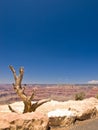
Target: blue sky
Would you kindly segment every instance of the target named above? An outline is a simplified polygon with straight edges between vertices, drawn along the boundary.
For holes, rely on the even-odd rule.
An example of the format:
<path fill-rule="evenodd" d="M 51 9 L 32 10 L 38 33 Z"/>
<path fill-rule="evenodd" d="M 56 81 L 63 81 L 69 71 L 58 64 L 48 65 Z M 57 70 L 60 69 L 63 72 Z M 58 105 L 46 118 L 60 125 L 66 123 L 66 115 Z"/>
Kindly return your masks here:
<path fill-rule="evenodd" d="M 13 65 L 18 73 L 19 66 L 24 66 L 25 70 L 25 73 L 23 82 L 26 83 L 86 83 L 93 80 L 95 81 L 98 80 L 98 1 L 96 0 L 48 0 L 50 1 L 42 0 L 38 0 L 34 1 L 30 0 L 8 0 L 10 1 L 5 0 L 1 0 L 0 3 L 0 83 L 13 83 L 13 77 L 7 65 Z"/>

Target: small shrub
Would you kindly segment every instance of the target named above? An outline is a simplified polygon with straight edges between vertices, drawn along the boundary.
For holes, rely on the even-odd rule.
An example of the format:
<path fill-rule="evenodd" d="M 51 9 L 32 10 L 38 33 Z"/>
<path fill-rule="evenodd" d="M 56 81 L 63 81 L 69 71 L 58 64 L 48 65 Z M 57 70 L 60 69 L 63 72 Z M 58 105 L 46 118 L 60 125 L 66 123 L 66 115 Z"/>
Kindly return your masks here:
<path fill-rule="evenodd" d="M 98 94 L 94 97 L 98 99 Z"/>
<path fill-rule="evenodd" d="M 80 92 L 80 93 L 75 94 L 75 100 L 83 100 L 85 97 L 85 93 L 84 92 Z"/>

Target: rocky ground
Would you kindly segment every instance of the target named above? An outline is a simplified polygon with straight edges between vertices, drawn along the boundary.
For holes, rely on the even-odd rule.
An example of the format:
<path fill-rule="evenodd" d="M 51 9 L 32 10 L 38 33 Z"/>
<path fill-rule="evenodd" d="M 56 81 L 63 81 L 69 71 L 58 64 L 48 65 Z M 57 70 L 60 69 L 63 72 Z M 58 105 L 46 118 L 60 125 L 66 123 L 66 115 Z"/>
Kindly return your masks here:
<path fill-rule="evenodd" d="M 30 128 L 29 130 L 35 129 L 33 128 L 36 126 L 38 130 L 39 128 L 42 130 L 48 130 L 50 126 L 50 129 L 53 130 L 68 130 L 66 129 L 75 130 L 85 130 L 83 129 L 79 129 L 75 126 L 80 123 L 78 122 L 83 122 L 84 120 L 93 119 L 96 117 L 97 117 L 98 109 L 98 99 L 92 97 L 92 98 L 85 99 L 81 101 L 75 101 L 71 100 L 63 102 L 59 102 L 54 100 L 51 100 L 51 101 L 44 104 L 37 109 L 36 112 L 29 114 L 25 115 L 21 114 L 23 110 L 23 106 L 22 102 L 16 102 L 11 104 L 11 105 L 19 114 L 18 115 L 14 113 L 10 112 L 7 105 L 0 105 L 0 127 L 2 126 L 2 130 L 4 130 L 3 127 L 5 127 L 4 125 L 6 125 L 6 127 L 10 128 L 9 130 L 14 130 L 12 129 L 11 128 L 15 128 L 17 125 L 17 128 L 20 128 L 20 130 L 23 130 L 24 128 L 24 124 L 26 124 L 25 126 L 27 126 Z M 19 123 L 20 121 L 21 123 L 21 124 Z M 10 116 L 10 121 L 9 119 Z M 5 121 L 6 119 L 6 123 Z M 44 123 L 41 123 L 42 122 Z M 42 126 L 44 127 L 41 127 Z"/>
<path fill-rule="evenodd" d="M 95 118 L 86 120 L 85 120 L 81 122 L 81 121 L 77 123 L 70 127 L 66 128 L 67 127 L 62 127 L 52 128 L 52 130 L 98 130 L 98 117 Z"/>
<path fill-rule="evenodd" d="M 19 99 L 19 98 L 15 93 L 11 85 L 0 85 L 0 130 L 23 130 L 27 127 L 29 128 L 28 130 L 55 130 L 98 130 L 96 129 L 98 122 L 98 118 L 96 118 L 98 114 L 98 99 L 94 97 L 98 96 L 98 89 L 97 85 L 81 85 L 83 86 L 77 85 L 31 85 L 27 85 L 26 92 L 28 96 L 31 95 L 33 88 L 36 92 L 36 94 L 33 101 L 31 102 L 33 103 L 41 99 L 47 98 L 51 98 L 51 101 L 44 104 L 37 109 L 36 108 L 36 112 L 24 115 L 25 114 L 21 114 L 24 108 L 23 104 Z M 85 99 L 81 101 L 75 101 L 75 95 L 81 92 L 85 93 Z M 9 107 L 8 109 L 8 104 L 10 104 L 18 113 L 18 114 L 10 112 Z M 92 125 L 91 126 L 91 127 L 88 126 Z M 91 121 L 93 122 L 88 122 Z"/>
<path fill-rule="evenodd" d="M 90 119 L 80 122 L 79 122 L 75 125 L 72 127 L 68 129 L 70 130 L 97 130 L 98 128 L 98 115 L 96 118 Z M 60 129 L 58 130 L 62 130 L 64 129 Z"/>

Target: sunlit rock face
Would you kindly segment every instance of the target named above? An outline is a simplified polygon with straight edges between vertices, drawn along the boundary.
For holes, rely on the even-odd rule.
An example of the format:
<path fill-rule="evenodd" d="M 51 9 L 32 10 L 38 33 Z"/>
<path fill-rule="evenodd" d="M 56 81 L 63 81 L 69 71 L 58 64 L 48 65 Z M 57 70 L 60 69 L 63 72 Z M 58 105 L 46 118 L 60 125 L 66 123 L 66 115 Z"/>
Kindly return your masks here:
<path fill-rule="evenodd" d="M 9 111 L 8 105 L 1 105 L 0 108 L 0 128 L 2 125 L 2 129 L 0 129 L 0 130 L 4 130 L 3 127 L 5 127 L 8 129 L 12 127 L 16 127 L 16 126 L 22 129 L 26 127 L 33 128 L 32 124 L 34 124 L 34 129 L 35 127 L 35 126 L 39 129 L 40 127 L 40 130 L 44 130 L 48 127 L 57 126 L 66 126 L 64 127 L 71 125 L 77 120 L 84 120 L 89 119 L 95 117 L 98 112 L 98 99 L 94 98 L 90 98 L 80 101 L 75 101 L 71 100 L 64 102 L 60 102 L 53 100 L 42 105 L 43 106 L 38 107 L 34 113 L 30 113 L 22 114 L 23 110 L 24 107 L 22 102 L 16 102 L 10 105 L 12 106 L 14 110 L 15 110 L 20 114 L 13 113 Z M 19 122 L 21 122 L 22 126 L 21 127 Z M 42 115 L 40 114 L 41 112 L 42 114 Z M 44 126 L 46 127 L 41 127 Z M 41 118 L 42 117 L 44 118 Z M 6 125 L 3 125 L 4 124 Z M 24 125 L 25 124 L 27 125 Z"/>
<path fill-rule="evenodd" d="M 70 110 L 66 109 L 59 109 L 58 111 L 58 109 L 54 111 L 50 111 L 48 114 L 49 120 L 49 125 L 52 127 L 54 127 L 57 126 L 55 127 L 59 126 L 60 127 L 65 126 L 69 126 L 75 123 L 76 120 L 82 120 L 80 121 L 92 118 L 95 116 L 96 116 L 97 112 L 97 109 L 95 107 L 93 108 L 94 107 L 87 109 L 83 111 L 79 112 L 78 111 L 69 109 Z"/>
<path fill-rule="evenodd" d="M 62 127 L 63 126 L 68 126 L 74 123 L 76 118 L 76 113 L 73 111 L 71 111 L 67 109 L 57 109 L 57 110 L 49 112 L 48 114 L 49 120 L 49 124 L 51 127 L 58 126 Z"/>
<path fill-rule="evenodd" d="M 71 125 L 77 120 L 82 120 L 80 121 L 88 119 L 95 117 L 98 112 L 98 100 L 95 98 L 88 98 L 90 99 L 86 99 L 81 101 L 69 101 L 61 103 L 62 102 L 52 101 L 51 107 L 52 105 L 53 107 L 53 111 L 48 112 L 49 122 L 49 123 L 51 127 L 58 126 L 67 126 Z M 54 109 L 56 108 L 61 108 L 59 109 Z M 58 107 L 59 106 L 61 107 Z"/>
<path fill-rule="evenodd" d="M 37 112 L 33 113 L 20 114 L 12 113 L 2 113 L 4 112 L 0 113 L 0 130 L 26 130 L 24 129 L 31 130 L 47 130 L 48 128 L 48 120 L 47 116 L 46 116 L 42 114 Z"/>

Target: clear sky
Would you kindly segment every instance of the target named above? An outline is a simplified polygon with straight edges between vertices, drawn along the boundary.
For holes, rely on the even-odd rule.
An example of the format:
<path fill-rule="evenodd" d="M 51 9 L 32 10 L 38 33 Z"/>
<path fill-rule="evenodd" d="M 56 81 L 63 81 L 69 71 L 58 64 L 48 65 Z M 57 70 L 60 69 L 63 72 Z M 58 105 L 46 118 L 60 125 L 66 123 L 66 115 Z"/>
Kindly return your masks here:
<path fill-rule="evenodd" d="M 86 83 L 93 80 L 94 81 L 98 80 L 98 0 L 1 0 L 0 3 L 0 83 L 13 83 L 13 77 L 11 72 L 8 67 L 9 65 L 13 65 L 18 73 L 19 66 L 23 66 L 25 70 L 24 78 L 23 82 L 26 83 Z"/>

